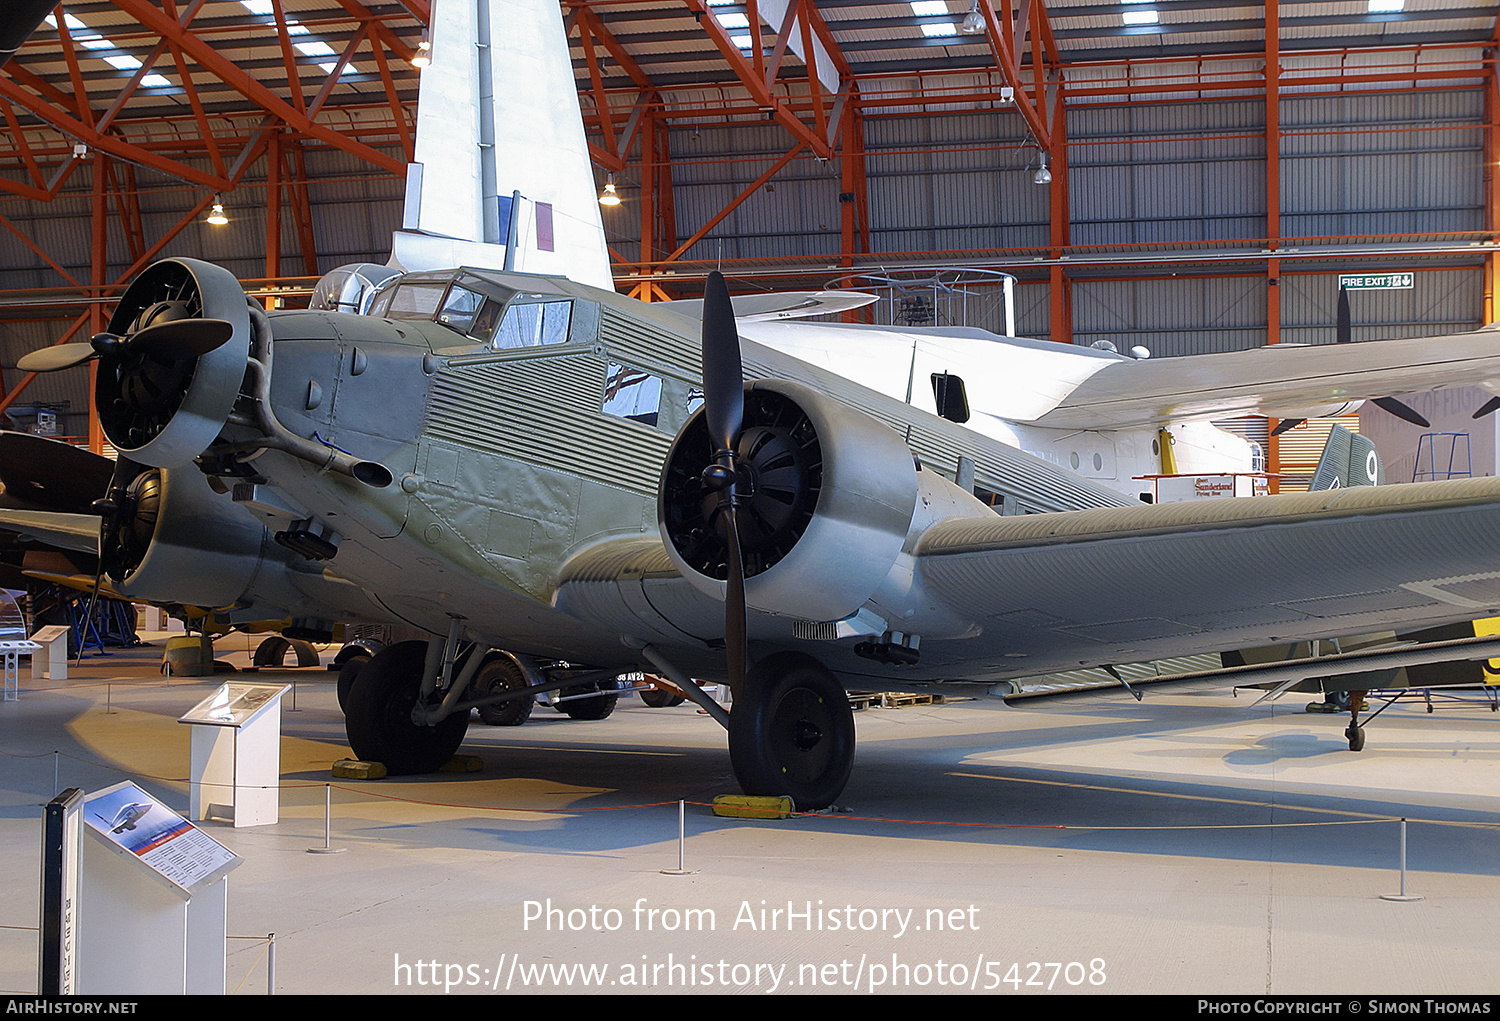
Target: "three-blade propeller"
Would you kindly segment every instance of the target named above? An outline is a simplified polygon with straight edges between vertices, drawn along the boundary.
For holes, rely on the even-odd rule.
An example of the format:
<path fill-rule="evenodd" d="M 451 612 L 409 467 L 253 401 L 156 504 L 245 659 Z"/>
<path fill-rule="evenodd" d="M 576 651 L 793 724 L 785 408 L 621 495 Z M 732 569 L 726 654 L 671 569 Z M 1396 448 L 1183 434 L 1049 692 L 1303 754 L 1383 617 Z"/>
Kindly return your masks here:
<path fill-rule="evenodd" d="M 725 605 L 726 621 L 725 643 L 731 693 L 737 698 L 743 690 L 746 667 L 746 615 L 744 591 L 744 567 L 740 544 L 739 512 L 742 493 L 737 449 L 744 420 L 744 387 L 739 342 L 733 309 L 723 275 L 716 271 L 710 274 L 706 285 L 702 323 L 702 370 L 704 390 L 704 411 L 714 455 L 702 475 L 703 489 L 719 494 L 718 516 L 722 522 L 728 549 Z"/>
<path fill-rule="evenodd" d="M 1372 404 L 1393 415 L 1419 427 L 1430 428 L 1430 421 L 1408 405 L 1392 396 L 1371 398 Z M 1335 342 L 1341 344 L 1352 343 L 1352 322 L 1347 289 L 1340 286 L 1337 311 Z M 1303 423 L 1306 419 L 1287 419 L 1281 421 L 1270 435 L 1277 436 Z M 1485 406 L 1491 411 L 1500 406 L 1500 398 L 1493 402 L 1496 407 Z"/>
<path fill-rule="evenodd" d="M 186 318 L 155 323 L 130 334 L 98 333 L 87 342 L 61 344 L 28 353 L 18 360 L 17 367 L 26 372 L 49 372 L 69 368 L 99 356 L 124 356 L 140 354 L 166 361 L 193 359 L 216 349 L 229 340 L 233 332 L 233 325 L 220 319 Z"/>

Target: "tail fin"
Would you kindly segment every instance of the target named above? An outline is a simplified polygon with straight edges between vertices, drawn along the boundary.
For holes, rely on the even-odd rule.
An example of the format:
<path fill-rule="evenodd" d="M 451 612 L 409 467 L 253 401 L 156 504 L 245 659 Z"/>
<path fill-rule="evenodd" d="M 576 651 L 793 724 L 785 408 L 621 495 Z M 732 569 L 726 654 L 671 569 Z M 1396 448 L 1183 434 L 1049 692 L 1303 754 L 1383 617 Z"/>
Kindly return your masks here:
<path fill-rule="evenodd" d="M 1384 470 L 1373 443 L 1368 437 L 1350 432 L 1338 425 L 1333 425 L 1309 490 L 1315 491 L 1354 486 L 1380 485 L 1385 483 Z"/>
<path fill-rule="evenodd" d="M 430 28 L 431 64 L 422 71 L 414 162 L 409 168 L 404 223 L 393 242 L 393 263 L 407 270 L 446 268 L 463 265 L 565 276 L 575 281 L 612 290 L 613 284 L 565 31 L 556 0 L 453 0 L 433 4 Z"/>

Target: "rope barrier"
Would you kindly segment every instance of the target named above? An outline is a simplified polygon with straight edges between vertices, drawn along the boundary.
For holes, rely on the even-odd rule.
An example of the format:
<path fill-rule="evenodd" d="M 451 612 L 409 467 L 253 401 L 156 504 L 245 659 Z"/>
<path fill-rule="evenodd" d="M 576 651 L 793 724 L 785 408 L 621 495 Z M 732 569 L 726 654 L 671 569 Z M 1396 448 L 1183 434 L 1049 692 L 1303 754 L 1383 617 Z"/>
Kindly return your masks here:
<path fill-rule="evenodd" d="M 786 812 L 737 805 L 736 812 L 753 816 L 762 812 L 766 820 L 792 817 L 920 826 L 984 829 L 1066 830 L 1075 832 L 1126 831 L 1132 832 L 1296 828 L 1359 825 L 1398 821 L 1403 817 L 1312 806 L 1279 804 L 1201 795 L 1170 794 L 1067 782 L 974 774 L 955 775 L 1022 783 L 1034 783 L 1129 794 L 1146 794 L 1225 805 L 1353 816 L 1357 818 L 1334 820 L 1212 824 L 1104 825 L 1053 823 L 1014 823 L 916 819 L 856 815 L 841 811 Z M 296 781 L 267 785 L 198 782 L 200 787 L 245 790 L 302 790 L 331 788 L 369 799 L 464 811 L 550 815 L 582 815 L 591 813 L 639 810 L 677 804 L 680 799 L 606 806 L 572 806 L 552 808 L 482 805 L 410 797 L 359 786 L 321 781 Z M 163 783 L 194 784 L 190 777 L 167 777 L 130 771 L 110 764 L 63 752 L 16 753 L 0 751 L 0 756 L 22 759 L 55 755 L 134 779 Z M 1500 829 L 1500 823 L 1404 817 L 1427 825 L 1482 829 Z M 712 810 L 714 803 L 686 800 L 686 804 Z"/>

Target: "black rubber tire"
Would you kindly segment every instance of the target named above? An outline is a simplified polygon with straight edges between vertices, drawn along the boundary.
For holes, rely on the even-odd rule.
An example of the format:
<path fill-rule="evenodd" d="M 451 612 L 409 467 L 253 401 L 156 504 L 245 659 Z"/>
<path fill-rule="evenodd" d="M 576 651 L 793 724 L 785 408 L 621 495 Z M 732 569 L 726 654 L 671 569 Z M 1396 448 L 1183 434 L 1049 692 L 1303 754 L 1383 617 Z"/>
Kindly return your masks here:
<path fill-rule="evenodd" d="M 740 785 L 747 795 L 790 796 L 799 810 L 829 807 L 843 790 L 852 771 L 856 741 L 852 710 L 844 687 L 814 659 L 797 653 L 779 653 L 759 662 L 748 674 L 742 696 L 736 700 L 730 712 L 729 743 L 731 762 Z"/>
<path fill-rule="evenodd" d="M 527 688 L 527 681 L 519 667 L 508 657 L 498 656 L 484 663 L 476 674 L 471 686 L 474 698 Z M 478 708 L 479 716 L 484 723 L 493 726 L 518 726 L 524 724 L 531 716 L 535 702 L 534 696 L 527 695 Z"/>
<path fill-rule="evenodd" d="M 616 694 L 607 694 L 591 698 L 587 698 L 558 703 L 556 708 L 575 720 L 598 721 L 609 717 L 616 707 L 620 696 Z M 619 685 L 617 681 L 607 681 L 599 683 L 575 686 L 562 689 L 559 693 L 560 696 L 578 695 L 589 691 L 599 690 L 608 691 L 618 689 Z"/>
<path fill-rule="evenodd" d="M 1365 744 L 1365 734 L 1363 728 L 1351 725 L 1346 731 L 1350 750 L 1354 752 L 1361 752 Z"/>
<path fill-rule="evenodd" d="M 451 714 L 434 727 L 420 726 L 412 722 L 410 713 L 418 698 L 428 643 L 422 641 L 407 641 L 385 648 L 358 671 L 349 695 L 349 707 L 346 713 L 346 734 L 356 759 L 383 763 L 391 776 L 434 772 L 451 759 L 465 737 L 470 715 L 467 711 Z"/>
<path fill-rule="evenodd" d="M 364 656 L 355 656 L 347 660 L 340 666 L 336 683 L 337 698 L 341 711 L 347 713 L 349 694 L 352 688 L 356 677 L 365 664 L 369 662 L 372 657 Z"/>
<path fill-rule="evenodd" d="M 683 697 L 664 690 L 652 688 L 639 692 L 641 700 L 648 706 L 654 708 L 667 708 L 680 705 L 685 701 Z"/>

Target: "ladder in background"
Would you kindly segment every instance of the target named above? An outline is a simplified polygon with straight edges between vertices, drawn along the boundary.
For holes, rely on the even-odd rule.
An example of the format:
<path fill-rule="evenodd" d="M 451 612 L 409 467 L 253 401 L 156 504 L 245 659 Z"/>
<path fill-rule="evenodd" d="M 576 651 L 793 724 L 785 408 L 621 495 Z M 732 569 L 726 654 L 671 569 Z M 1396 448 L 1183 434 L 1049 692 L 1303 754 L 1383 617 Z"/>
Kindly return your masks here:
<path fill-rule="evenodd" d="M 1434 432 L 1424 434 L 1419 437 L 1412 481 L 1417 481 L 1472 477 L 1470 433 L 1444 433 Z M 1446 468 L 1438 467 L 1444 460 L 1443 449 L 1446 445 Z"/>

